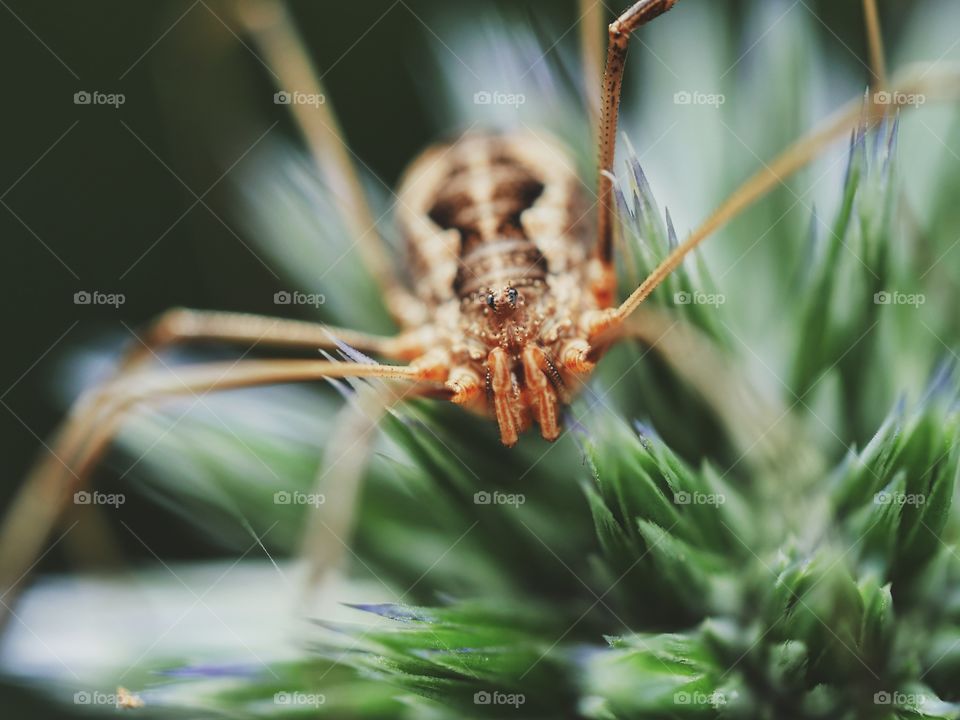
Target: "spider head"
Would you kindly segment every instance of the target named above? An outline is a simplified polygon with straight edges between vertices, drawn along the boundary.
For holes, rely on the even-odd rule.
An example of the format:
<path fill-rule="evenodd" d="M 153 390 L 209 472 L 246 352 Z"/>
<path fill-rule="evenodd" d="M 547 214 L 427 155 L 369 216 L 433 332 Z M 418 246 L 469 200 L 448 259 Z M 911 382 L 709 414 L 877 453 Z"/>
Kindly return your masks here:
<path fill-rule="evenodd" d="M 482 289 L 476 296 L 475 304 L 477 321 L 473 327 L 477 337 L 488 348 L 502 346 L 516 357 L 521 347 L 536 337 L 540 322 L 540 306 L 544 290 L 537 285 L 512 283 Z"/>
<path fill-rule="evenodd" d="M 487 289 L 482 295 L 482 300 L 488 311 L 501 316 L 505 316 L 516 312 L 525 300 L 523 294 L 516 288 L 510 285 L 508 285 L 495 289 Z"/>

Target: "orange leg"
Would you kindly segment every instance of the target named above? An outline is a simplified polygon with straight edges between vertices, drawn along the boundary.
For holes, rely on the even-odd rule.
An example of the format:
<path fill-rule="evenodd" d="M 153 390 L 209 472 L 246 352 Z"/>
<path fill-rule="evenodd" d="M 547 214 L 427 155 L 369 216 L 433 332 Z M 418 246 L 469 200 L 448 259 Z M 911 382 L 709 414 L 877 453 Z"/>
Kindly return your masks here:
<path fill-rule="evenodd" d="M 493 398 L 494 411 L 500 430 L 502 443 L 510 448 L 517 443 L 519 435 L 523 428 L 523 424 L 518 416 L 517 408 L 521 407 L 521 399 L 519 391 L 512 374 L 509 359 L 505 350 L 499 347 L 493 349 L 489 354 L 487 360 L 490 388 Z"/>
<path fill-rule="evenodd" d="M 560 381 L 559 374 L 540 347 L 528 344 L 521 353 L 527 389 L 532 396 L 534 416 L 541 429 L 542 436 L 551 442 L 559 437 L 561 430 L 559 414 L 559 403 L 557 393 L 551 383 L 550 377 L 554 377 L 556 382 Z"/>
<path fill-rule="evenodd" d="M 597 272 L 598 280 L 608 282 L 613 259 L 613 229 L 614 207 L 611 175 L 613 169 L 620 98 L 629 37 L 631 33 L 670 9 L 678 0 L 639 0 L 609 26 L 608 50 L 603 83 L 603 95 L 599 130 L 598 192 L 599 214 L 598 237 L 595 255 L 601 266 Z"/>
<path fill-rule="evenodd" d="M 479 374 L 470 366 L 456 366 L 450 370 L 447 385 L 452 394 L 452 402 L 462 405 L 469 405 L 479 399 L 482 386 L 482 380 Z"/>
<path fill-rule="evenodd" d="M 562 368 L 568 372 L 576 374 L 584 374 L 592 372 L 595 366 L 595 361 L 591 356 L 591 345 L 583 338 L 578 338 L 567 341 L 561 348 L 559 354 L 559 360 Z"/>

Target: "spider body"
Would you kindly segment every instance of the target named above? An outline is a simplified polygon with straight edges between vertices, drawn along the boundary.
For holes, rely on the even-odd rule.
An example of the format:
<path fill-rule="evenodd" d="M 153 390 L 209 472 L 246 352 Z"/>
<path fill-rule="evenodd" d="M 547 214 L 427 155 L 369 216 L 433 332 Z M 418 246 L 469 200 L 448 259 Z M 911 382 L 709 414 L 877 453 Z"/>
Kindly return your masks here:
<path fill-rule="evenodd" d="M 456 403 L 497 419 L 504 444 L 513 445 L 521 432 L 537 421 L 544 437 L 552 441 L 560 434 L 559 409 L 578 382 L 575 376 L 588 368 L 581 362 L 589 329 L 585 324 L 601 309 L 596 293 L 590 292 L 590 234 L 588 205 L 566 149 L 543 134 L 468 134 L 452 144 L 432 147 L 414 161 L 401 184 L 399 223 L 408 245 L 415 293 L 427 310 L 426 326 L 430 349 L 412 363 L 449 385 Z"/>

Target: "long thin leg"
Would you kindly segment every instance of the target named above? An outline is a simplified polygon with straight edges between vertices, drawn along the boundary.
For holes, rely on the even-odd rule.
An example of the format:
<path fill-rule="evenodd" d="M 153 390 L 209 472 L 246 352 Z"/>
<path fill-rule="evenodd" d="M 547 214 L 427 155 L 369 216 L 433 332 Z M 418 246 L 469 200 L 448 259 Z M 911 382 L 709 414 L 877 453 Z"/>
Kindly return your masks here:
<path fill-rule="evenodd" d="M 832 142 L 847 135 L 861 123 L 873 124 L 893 107 L 912 108 L 905 98 L 921 94 L 929 101 L 940 99 L 956 99 L 960 94 L 960 71 L 954 68 L 939 69 L 934 65 L 924 63 L 915 66 L 893 85 L 897 91 L 890 93 L 896 104 L 879 106 L 860 97 L 854 99 L 812 131 L 794 143 L 753 175 L 719 206 L 717 210 L 681 244 L 669 254 L 619 307 L 607 312 L 604 321 L 595 323 L 591 344 L 611 328 L 618 325 L 628 318 L 653 291 L 699 244 L 789 177 L 812 161 Z"/>
<path fill-rule="evenodd" d="M 412 331 L 393 337 L 383 337 L 317 323 L 250 314 L 173 308 L 156 318 L 136 344 L 131 346 L 121 363 L 122 369 L 130 369 L 173 345 L 188 341 L 214 341 L 281 348 L 332 349 L 336 347 L 334 338 L 364 353 L 370 353 L 394 360 L 409 360 L 422 355 L 426 348 L 421 338 L 422 332 Z"/>
<path fill-rule="evenodd" d="M 886 90 L 888 81 L 887 75 L 883 37 L 877 4 L 877 0 L 863 0 L 866 32 L 871 76 L 870 81 L 870 89 L 876 100 L 876 93 Z M 899 211 L 903 214 L 905 224 L 915 236 L 919 234 L 919 224 L 905 187 L 900 187 L 898 192 L 900 205 Z"/>
<path fill-rule="evenodd" d="M 350 159 L 340 126 L 302 41 L 284 6 L 274 0 L 245 0 L 237 5 L 237 14 L 263 55 L 267 64 L 279 79 L 277 83 L 279 91 L 305 93 L 324 98 L 323 102 L 312 104 L 293 103 L 289 106 L 315 161 L 338 198 L 345 206 L 345 217 L 351 237 L 356 243 L 366 267 L 384 292 L 386 306 L 402 326 L 409 327 L 418 323 L 424 315 L 422 304 L 406 288 L 395 273 L 390 261 L 391 253 L 379 233 L 360 180 Z"/>
<path fill-rule="evenodd" d="M 412 330 L 393 337 L 376 336 L 318 323 L 250 314 L 175 308 L 165 312 L 150 323 L 146 331 L 130 344 L 120 361 L 114 380 L 143 367 L 158 358 L 159 354 L 173 345 L 190 341 L 215 341 L 246 345 L 248 349 L 257 346 L 284 348 L 333 349 L 341 342 L 364 353 L 370 353 L 393 360 L 410 360 L 421 356 L 428 345 L 423 331 Z M 74 536 L 84 529 L 87 542 L 92 538 L 97 548 L 88 556 L 102 558 L 110 548 L 104 539 L 107 532 L 105 526 L 92 524 L 90 520 L 98 520 L 94 506 L 78 506 L 77 510 L 85 515 L 83 526 L 74 532 Z"/>
<path fill-rule="evenodd" d="M 601 37 L 606 7 L 603 0 L 578 0 L 581 65 L 581 70 L 583 77 L 583 84 L 591 126 L 595 131 L 599 125 L 601 106 L 600 102 L 601 44 Z"/>
<path fill-rule="evenodd" d="M 863 0 L 870 57 L 870 62 L 872 78 L 870 84 L 873 91 L 885 88 L 887 81 L 883 39 L 880 26 L 879 15 L 876 0 Z"/>
<path fill-rule="evenodd" d="M 678 0 L 640 0 L 627 10 L 609 26 L 608 50 L 603 83 L 603 94 L 601 118 L 598 134 L 599 140 L 598 185 L 599 218 L 596 256 L 605 266 L 611 266 L 613 258 L 613 221 L 614 211 L 611 174 L 613 170 L 619 109 L 623 77 L 629 39 L 631 33 L 670 9 Z"/>
<path fill-rule="evenodd" d="M 426 382 L 424 372 L 408 366 L 344 363 L 308 360 L 252 360 L 232 363 L 215 363 L 177 368 L 176 372 L 151 371 L 130 374 L 91 392 L 78 401 L 50 450 L 38 462 L 14 500 L 0 529 L 0 597 L 7 607 L 12 594 L 32 567 L 51 531 L 75 492 L 84 482 L 106 451 L 131 409 L 139 404 L 167 397 L 273 384 L 309 381 L 338 377 L 366 377 Z"/>
<path fill-rule="evenodd" d="M 365 468 L 373 450 L 376 431 L 382 419 L 392 406 L 404 400 L 416 387 L 411 385 L 399 394 L 389 383 L 376 387 L 364 386 L 337 415 L 333 433 L 326 444 L 315 482 L 315 491 L 324 495 L 324 502 L 319 511 L 309 513 L 300 551 L 307 564 L 306 590 L 308 600 L 314 589 L 322 585 L 325 577 L 341 568 L 352 537 Z"/>

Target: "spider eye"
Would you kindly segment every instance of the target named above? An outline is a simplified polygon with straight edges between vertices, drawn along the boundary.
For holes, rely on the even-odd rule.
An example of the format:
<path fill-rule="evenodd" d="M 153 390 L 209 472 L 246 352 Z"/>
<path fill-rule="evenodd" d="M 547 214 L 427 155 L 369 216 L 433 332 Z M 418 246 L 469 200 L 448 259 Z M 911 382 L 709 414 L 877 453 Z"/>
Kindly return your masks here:
<path fill-rule="evenodd" d="M 508 299 L 511 305 L 516 305 L 518 297 L 518 291 L 514 288 L 510 287 L 507 292 Z"/>
<path fill-rule="evenodd" d="M 496 309 L 495 298 L 492 292 L 486 295 L 486 305 L 492 309 Z"/>

